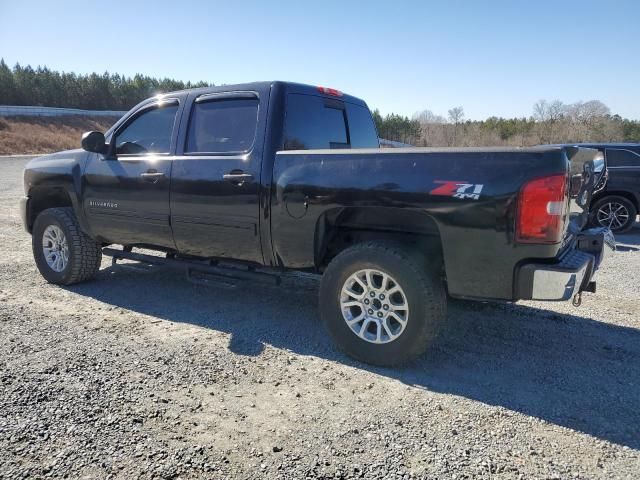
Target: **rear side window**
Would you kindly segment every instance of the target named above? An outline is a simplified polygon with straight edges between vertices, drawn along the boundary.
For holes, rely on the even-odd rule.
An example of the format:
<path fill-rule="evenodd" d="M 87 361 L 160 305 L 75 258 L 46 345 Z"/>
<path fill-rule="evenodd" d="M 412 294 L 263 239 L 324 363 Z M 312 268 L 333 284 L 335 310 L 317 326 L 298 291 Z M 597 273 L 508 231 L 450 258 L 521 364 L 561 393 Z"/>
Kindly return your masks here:
<path fill-rule="evenodd" d="M 116 153 L 122 155 L 141 155 L 153 153 L 169 153 L 174 122 L 178 107 L 177 103 L 172 105 L 158 106 L 145 111 L 136 117 L 122 130 L 117 134 L 116 141 Z"/>
<path fill-rule="evenodd" d="M 379 142 L 375 125 L 371 113 L 367 107 L 350 103 L 346 103 L 347 114 L 351 148 L 379 148 Z"/>
<path fill-rule="evenodd" d="M 310 149 L 327 149 L 346 148 L 350 147 L 347 131 L 344 102 L 324 98 L 317 96 L 298 94 L 289 94 L 287 98 L 285 129 L 285 150 Z"/>
<path fill-rule="evenodd" d="M 258 98 L 238 98 L 236 99 L 226 99 L 202 101 L 193 104 L 186 141 L 185 152 L 190 153 L 211 153 L 248 152 L 253 146 L 257 123 L 258 103 Z"/>
<path fill-rule="evenodd" d="M 632 151 L 621 149 L 607 149 L 607 153 L 606 160 L 608 167 L 640 167 L 640 156 Z"/>

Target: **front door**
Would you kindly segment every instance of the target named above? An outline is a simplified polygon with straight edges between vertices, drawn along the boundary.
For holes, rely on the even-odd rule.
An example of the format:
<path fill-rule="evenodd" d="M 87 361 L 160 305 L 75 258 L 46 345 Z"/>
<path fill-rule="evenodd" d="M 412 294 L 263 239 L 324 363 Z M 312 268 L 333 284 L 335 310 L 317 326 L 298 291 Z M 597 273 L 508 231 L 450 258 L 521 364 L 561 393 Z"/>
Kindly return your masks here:
<path fill-rule="evenodd" d="M 102 241 L 127 245 L 144 244 L 174 249 L 169 210 L 170 180 L 172 161 L 173 134 L 179 110 L 178 99 L 160 103 L 156 102 L 144 106 L 136 112 L 111 136 L 109 154 L 91 154 L 83 176 L 84 182 L 83 206 L 91 234 Z"/>
<path fill-rule="evenodd" d="M 171 178 L 171 219 L 176 247 L 180 253 L 206 257 L 223 257 L 262 263 L 262 252 L 260 243 L 259 210 L 261 139 L 256 133 L 259 115 L 266 116 L 266 112 L 260 109 L 258 95 L 252 92 L 232 92 L 226 93 L 202 95 L 190 99 L 191 107 L 185 132 L 180 135 L 182 145 L 178 145 Z"/>

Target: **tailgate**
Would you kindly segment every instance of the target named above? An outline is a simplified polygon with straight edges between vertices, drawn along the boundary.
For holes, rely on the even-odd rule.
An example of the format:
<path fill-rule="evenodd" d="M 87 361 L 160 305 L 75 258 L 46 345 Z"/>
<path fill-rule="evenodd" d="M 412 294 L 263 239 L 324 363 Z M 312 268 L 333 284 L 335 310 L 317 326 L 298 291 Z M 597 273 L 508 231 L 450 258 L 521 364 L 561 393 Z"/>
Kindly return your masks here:
<path fill-rule="evenodd" d="M 590 203 L 595 190 L 606 173 L 602 153 L 595 149 L 570 146 L 563 148 L 569 162 L 569 173 L 570 185 L 568 202 L 570 207 L 567 230 L 561 250 L 554 262 L 543 261 L 532 261 L 521 264 L 518 269 L 515 294 L 516 299 L 537 300 L 555 300 L 560 301 L 574 298 L 574 305 L 579 305 L 581 291 L 595 292 L 594 274 L 605 256 L 615 248 L 615 241 L 610 231 L 606 228 L 597 228 L 585 229 L 588 222 Z"/>

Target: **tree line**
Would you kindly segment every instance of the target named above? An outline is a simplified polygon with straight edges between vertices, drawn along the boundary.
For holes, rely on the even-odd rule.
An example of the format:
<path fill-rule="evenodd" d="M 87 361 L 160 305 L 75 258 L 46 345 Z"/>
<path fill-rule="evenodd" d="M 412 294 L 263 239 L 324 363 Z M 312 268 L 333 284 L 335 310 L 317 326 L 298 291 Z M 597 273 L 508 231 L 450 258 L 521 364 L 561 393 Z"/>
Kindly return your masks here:
<path fill-rule="evenodd" d="M 465 120 L 464 108 L 460 106 L 450 109 L 445 117 L 426 109 L 418 112 L 410 118 L 393 113 L 383 116 L 377 109 L 372 112 L 380 137 L 417 146 L 483 146 L 492 145 L 521 146 L 545 143 L 565 143 L 587 141 L 619 141 L 640 142 L 640 121 L 627 119 L 612 113 L 605 104 L 597 100 L 567 104 L 557 100 L 540 100 L 533 107 L 531 116 L 520 118 L 491 117 L 480 121 Z M 33 68 L 16 64 L 12 69 L 0 58 L 0 105 L 28 105 L 73 108 L 92 110 L 128 110 L 141 101 L 158 93 L 210 85 L 202 81 L 194 83 L 165 78 L 160 79 L 138 74 L 132 77 L 106 72 L 102 74 L 93 73 L 85 75 L 51 70 L 46 67 Z"/>
<path fill-rule="evenodd" d="M 459 106 L 448 110 L 446 117 L 427 110 L 419 111 L 411 118 L 394 114 L 383 116 L 375 109 L 373 115 L 380 137 L 417 146 L 525 146 L 549 143 L 608 142 L 640 142 L 640 121 L 627 119 L 612 113 L 603 102 L 596 100 L 566 104 L 558 100 L 551 101 L 541 100 L 534 104 L 531 117 L 515 118 L 491 117 L 482 121 L 465 120 L 463 107 Z"/>
<path fill-rule="evenodd" d="M 102 74 L 93 73 L 85 75 L 51 70 L 46 67 L 34 67 L 17 64 L 12 68 L 8 67 L 4 60 L 0 58 L 0 105 L 28 105 L 85 109 L 90 110 L 128 110 L 141 101 L 159 93 L 195 87 L 208 86 L 208 82 L 187 82 L 166 78 L 159 79 L 138 74 L 132 77 L 106 72 Z"/>

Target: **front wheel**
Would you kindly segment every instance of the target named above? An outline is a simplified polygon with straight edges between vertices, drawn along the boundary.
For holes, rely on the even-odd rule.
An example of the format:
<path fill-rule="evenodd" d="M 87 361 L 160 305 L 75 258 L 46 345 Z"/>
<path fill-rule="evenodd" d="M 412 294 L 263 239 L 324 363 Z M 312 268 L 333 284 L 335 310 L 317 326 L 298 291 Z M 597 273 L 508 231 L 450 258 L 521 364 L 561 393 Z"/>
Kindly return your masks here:
<path fill-rule="evenodd" d="M 69 285 L 94 278 L 100 267 L 102 255 L 100 245 L 82 231 L 79 226 L 71 207 L 47 209 L 40 213 L 35 220 L 32 235 L 32 245 L 35 262 L 42 276 L 50 283 Z"/>
<path fill-rule="evenodd" d="M 435 258 L 432 265 L 422 256 L 391 243 L 373 241 L 356 245 L 342 252 L 331 261 L 323 276 L 320 291 L 320 312 L 323 322 L 339 348 L 352 357 L 370 364 L 382 366 L 394 366 L 408 362 L 423 353 L 435 340 L 446 317 L 446 297 L 443 285 L 437 274 L 439 263 Z"/>
<path fill-rule="evenodd" d="M 621 196 L 613 195 L 604 197 L 596 201 L 591 209 L 591 221 L 592 225 L 597 226 L 608 227 L 615 233 L 623 233 L 631 229 L 636 220 L 637 210 L 634 204 L 626 198 Z"/>

